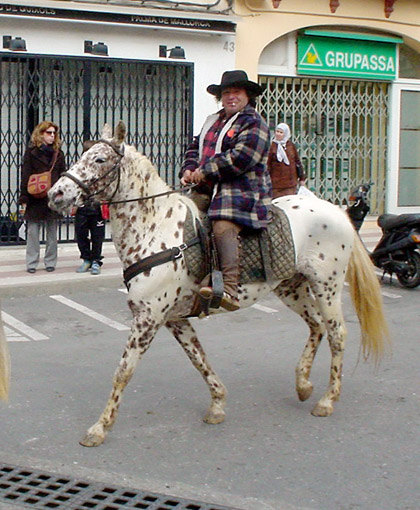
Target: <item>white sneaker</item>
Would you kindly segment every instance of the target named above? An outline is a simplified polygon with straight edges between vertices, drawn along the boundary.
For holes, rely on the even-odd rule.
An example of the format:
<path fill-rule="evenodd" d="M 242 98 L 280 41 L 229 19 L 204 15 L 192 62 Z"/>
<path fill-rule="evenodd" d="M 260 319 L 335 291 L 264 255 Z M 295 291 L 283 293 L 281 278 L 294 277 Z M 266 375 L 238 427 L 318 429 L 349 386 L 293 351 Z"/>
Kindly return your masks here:
<path fill-rule="evenodd" d="M 92 275 L 99 275 L 101 272 L 101 268 L 98 262 L 96 261 L 94 261 L 91 266 L 91 267 L 90 271 Z"/>
<path fill-rule="evenodd" d="M 86 272 L 90 269 L 91 265 L 91 262 L 87 260 L 84 260 L 83 262 L 76 270 L 77 273 L 82 273 Z"/>

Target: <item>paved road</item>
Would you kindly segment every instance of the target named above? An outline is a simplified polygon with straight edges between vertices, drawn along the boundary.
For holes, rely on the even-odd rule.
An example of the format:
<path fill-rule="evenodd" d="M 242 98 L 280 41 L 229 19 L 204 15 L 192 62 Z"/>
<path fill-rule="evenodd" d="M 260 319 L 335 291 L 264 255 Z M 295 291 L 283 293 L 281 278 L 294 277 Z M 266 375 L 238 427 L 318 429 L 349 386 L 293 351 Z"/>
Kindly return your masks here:
<path fill-rule="evenodd" d="M 395 284 L 383 284 L 384 303 L 394 342 L 394 353 L 375 371 L 371 365 L 357 362 L 359 329 L 346 289 L 343 302 L 350 336 L 345 356 L 342 398 L 330 418 L 314 418 L 309 412 L 328 384 L 329 346 L 322 345 L 313 370 L 314 394 L 309 401 L 300 404 L 294 392 L 294 368 L 307 335 L 304 323 L 272 297 L 246 310 L 194 322 L 210 361 L 228 388 L 227 420 L 214 427 L 201 422 L 209 401 L 208 390 L 181 350 L 165 329 L 160 331 L 127 388 L 116 425 L 101 448 L 86 449 L 77 442 L 101 412 L 109 392 L 112 377 L 127 337 L 129 314 L 123 289 L 116 287 L 67 292 L 65 288 L 35 297 L 5 297 L 1 303 L 14 366 L 10 404 L 0 404 L 1 461 L 64 474 L 250 510 L 335 509 L 419 509 L 419 348 L 418 325 L 420 289 L 406 290 Z"/>

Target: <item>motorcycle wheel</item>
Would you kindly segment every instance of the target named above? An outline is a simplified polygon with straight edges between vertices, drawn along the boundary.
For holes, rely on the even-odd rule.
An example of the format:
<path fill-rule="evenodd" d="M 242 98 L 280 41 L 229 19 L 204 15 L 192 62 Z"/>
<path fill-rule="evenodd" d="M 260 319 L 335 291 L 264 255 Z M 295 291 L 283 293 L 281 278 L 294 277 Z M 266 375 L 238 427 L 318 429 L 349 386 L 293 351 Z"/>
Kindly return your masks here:
<path fill-rule="evenodd" d="M 407 262 L 409 266 L 409 271 L 404 274 L 397 274 L 397 278 L 401 285 L 408 288 L 413 288 L 417 287 L 420 283 L 420 255 L 416 252 L 407 252 Z"/>

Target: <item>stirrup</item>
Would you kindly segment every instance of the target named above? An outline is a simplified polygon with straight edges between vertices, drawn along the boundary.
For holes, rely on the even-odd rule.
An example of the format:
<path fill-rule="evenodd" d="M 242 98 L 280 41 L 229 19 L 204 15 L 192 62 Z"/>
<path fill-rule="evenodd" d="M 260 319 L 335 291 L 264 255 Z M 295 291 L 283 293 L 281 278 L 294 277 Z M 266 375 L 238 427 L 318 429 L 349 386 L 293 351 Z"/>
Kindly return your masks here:
<path fill-rule="evenodd" d="M 226 310 L 229 311 L 236 311 L 236 310 L 240 309 L 239 301 L 238 299 L 233 297 L 224 291 L 223 294 L 220 305 L 221 306 Z"/>
<path fill-rule="evenodd" d="M 202 287 L 199 291 L 199 295 L 206 300 L 208 300 L 212 299 L 214 295 L 212 287 L 208 286 L 204 286 L 206 287 Z"/>

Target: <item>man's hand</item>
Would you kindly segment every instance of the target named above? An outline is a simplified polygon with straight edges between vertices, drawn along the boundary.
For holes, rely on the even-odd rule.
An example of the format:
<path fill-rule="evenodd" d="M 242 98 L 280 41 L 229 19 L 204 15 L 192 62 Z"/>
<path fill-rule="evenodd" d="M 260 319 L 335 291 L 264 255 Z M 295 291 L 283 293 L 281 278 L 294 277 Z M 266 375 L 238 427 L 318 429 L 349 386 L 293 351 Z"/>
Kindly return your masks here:
<path fill-rule="evenodd" d="M 198 168 L 192 173 L 191 178 L 191 182 L 198 184 L 205 180 L 205 177 L 203 173 L 200 168 Z"/>
<path fill-rule="evenodd" d="M 198 168 L 193 171 L 187 170 L 184 172 L 183 176 L 180 181 L 182 185 L 186 185 L 190 183 L 198 184 L 206 179 L 200 168 Z"/>
<path fill-rule="evenodd" d="M 186 170 L 183 175 L 183 176 L 180 181 L 183 186 L 187 185 L 188 183 L 192 182 L 191 179 L 192 172 L 190 170 Z"/>

